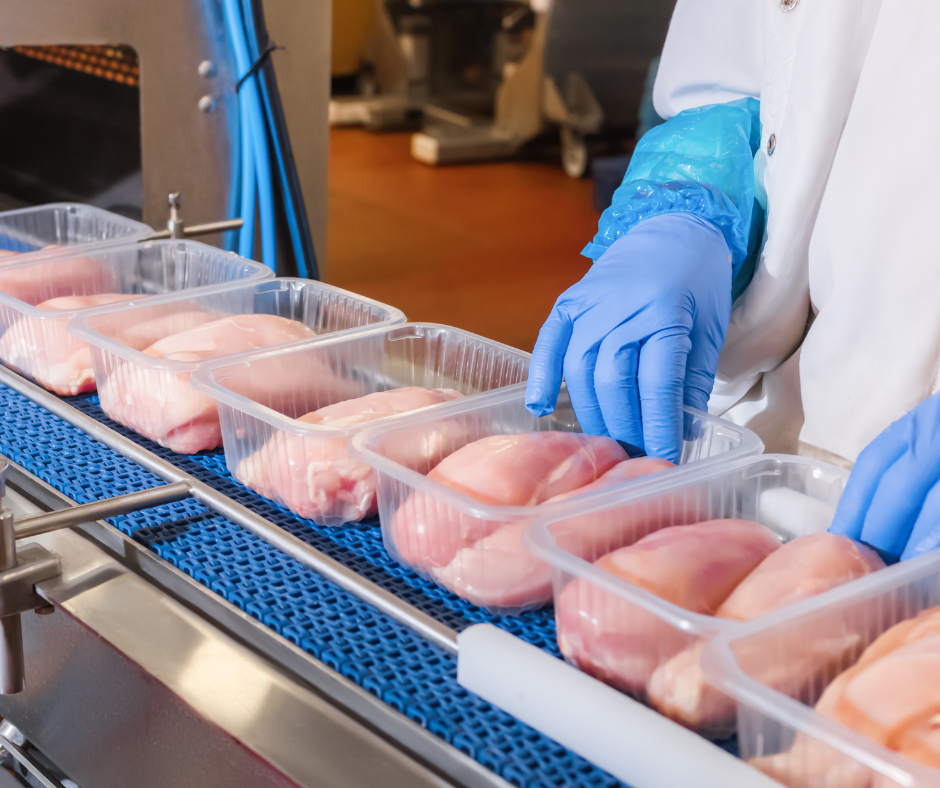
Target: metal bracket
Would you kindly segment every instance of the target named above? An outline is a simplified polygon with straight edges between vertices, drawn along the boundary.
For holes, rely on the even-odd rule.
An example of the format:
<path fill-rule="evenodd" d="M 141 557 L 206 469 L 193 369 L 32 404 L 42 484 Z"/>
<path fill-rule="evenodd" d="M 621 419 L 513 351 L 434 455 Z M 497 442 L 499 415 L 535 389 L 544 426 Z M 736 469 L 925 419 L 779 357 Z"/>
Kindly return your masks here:
<path fill-rule="evenodd" d="M 61 573 L 61 563 L 59 558 L 41 545 L 31 544 L 17 551 L 17 567 L 0 573 L 0 618 L 27 612 L 42 607 L 48 603 L 35 592 L 35 585 L 57 576 Z"/>
<path fill-rule="evenodd" d="M 16 540 L 78 525 L 82 523 L 116 516 L 184 499 L 193 495 L 192 486 L 183 481 L 146 490 L 15 521 L 10 509 L 0 509 L 0 694 L 15 694 L 25 689 L 25 664 L 20 614 L 46 605 L 35 592 L 36 584 L 61 574 L 61 560 L 40 545 L 28 545 L 18 552 Z M 4 493 L 11 462 L 0 456 L 0 499 Z"/>
<path fill-rule="evenodd" d="M 186 226 L 180 214 L 181 204 L 181 192 L 173 192 L 167 197 L 170 210 L 170 218 L 167 223 L 167 229 L 153 234 L 140 240 L 141 242 L 157 240 L 174 239 L 180 239 L 240 229 L 243 225 L 243 220 L 239 218 L 191 226 Z"/>

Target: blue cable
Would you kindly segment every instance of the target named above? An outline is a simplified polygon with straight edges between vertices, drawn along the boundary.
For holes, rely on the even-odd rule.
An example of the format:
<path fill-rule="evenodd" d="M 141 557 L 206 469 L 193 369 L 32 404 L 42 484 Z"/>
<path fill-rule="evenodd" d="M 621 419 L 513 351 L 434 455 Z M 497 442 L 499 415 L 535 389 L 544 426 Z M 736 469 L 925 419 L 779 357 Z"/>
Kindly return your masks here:
<path fill-rule="evenodd" d="M 308 272 L 301 236 L 289 183 L 287 170 L 282 147 L 278 138 L 271 101 L 263 71 L 257 73 L 258 85 L 264 107 L 267 124 L 270 133 L 277 162 L 283 200 L 292 245 L 298 269 L 298 275 L 302 278 L 307 278 Z M 251 0 L 243 0 L 243 7 L 246 29 L 246 36 L 253 63 L 257 60 L 260 52 L 254 21 L 254 17 Z"/>
<path fill-rule="evenodd" d="M 261 257 L 264 264 L 276 271 L 277 250 L 274 187 L 268 133 L 274 150 L 289 231 L 300 277 L 307 278 L 308 270 L 284 155 L 278 136 L 272 104 L 263 72 L 259 71 L 243 81 L 239 94 L 239 140 L 233 163 L 232 189 L 230 196 L 230 215 L 242 214 L 243 226 L 238 236 L 238 251 L 242 256 L 252 257 L 254 253 L 255 213 L 256 205 L 260 219 Z M 234 53 L 237 72 L 246 75 L 258 58 L 259 48 L 251 0 L 223 0 L 225 20 Z M 226 240 L 227 249 L 233 246 L 233 237 L 230 233 Z"/>
<path fill-rule="evenodd" d="M 241 157 L 240 147 L 241 143 L 240 112 L 238 121 L 235 125 L 235 132 L 233 136 L 232 167 L 230 183 L 228 217 L 233 218 L 240 216 L 240 207 Z M 238 230 L 232 230 L 225 233 L 224 247 L 226 251 L 231 252 L 235 251 L 237 247 Z"/>
<path fill-rule="evenodd" d="M 261 222 L 262 260 L 271 269 L 276 271 L 276 232 L 273 190 L 266 120 L 259 95 L 259 86 L 264 86 L 259 72 L 243 83 L 242 91 L 247 90 L 248 105 L 250 110 L 258 191 L 259 213 Z M 245 2 L 241 3 L 243 28 L 249 59 L 242 71 L 247 72 L 259 57 L 259 52 L 250 3 Z"/>
<path fill-rule="evenodd" d="M 243 225 L 239 235 L 239 254 L 250 259 L 254 257 L 254 239 L 256 198 L 255 194 L 256 180 L 256 173 L 253 152 L 252 135 L 248 103 L 240 97 L 240 115 L 242 144 L 241 149 L 242 170 L 241 209 Z"/>
<path fill-rule="evenodd" d="M 251 257 L 253 253 L 254 229 L 254 164 L 252 158 L 252 149 L 245 96 L 239 94 L 239 113 L 241 176 L 241 190 L 240 209 L 243 225 L 239 233 L 238 252 L 243 256 Z M 226 24 L 235 58 L 237 72 L 247 71 L 248 66 L 243 64 L 248 60 L 245 43 L 240 34 L 240 20 L 236 13 L 234 5 L 235 0 L 223 0 L 223 8 Z"/>
<path fill-rule="evenodd" d="M 257 185 L 257 196 L 261 228 L 262 262 L 273 270 L 276 270 L 276 237 L 274 207 L 270 164 L 264 123 L 256 85 L 249 79 L 242 85 L 242 92 L 246 93 L 246 102 Z"/>
<path fill-rule="evenodd" d="M 253 254 L 256 187 L 261 226 L 262 262 L 276 271 L 276 241 L 274 207 L 270 165 L 265 127 L 255 77 L 251 76 L 243 83 L 239 97 L 241 125 L 243 130 L 241 150 L 242 170 L 241 209 L 244 225 L 239 238 L 239 254 L 250 258 Z M 252 65 L 242 18 L 236 7 L 236 0 L 222 0 L 238 71 L 246 74 Z"/>
<path fill-rule="evenodd" d="M 284 201 L 290 235 L 298 270 L 298 275 L 302 278 L 308 278 L 308 272 L 301 239 L 299 227 L 290 188 L 282 147 L 277 141 L 273 111 L 264 79 L 261 78 L 261 91 L 269 126 L 272 131 L 272 136 L 275 140 L 274 148 L 280 177 L 282 194 Z"/>

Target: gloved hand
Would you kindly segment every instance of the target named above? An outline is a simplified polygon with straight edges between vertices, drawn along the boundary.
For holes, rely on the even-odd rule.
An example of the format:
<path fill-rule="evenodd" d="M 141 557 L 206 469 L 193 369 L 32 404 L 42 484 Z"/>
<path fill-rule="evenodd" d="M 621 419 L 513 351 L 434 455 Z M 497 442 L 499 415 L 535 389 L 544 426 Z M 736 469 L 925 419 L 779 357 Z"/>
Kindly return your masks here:
<path fill-rule="evenodd" d="M 908 559 L 940 546 L 940 393 L 927 399 L 880 434 L 858 457 L 829 532 L 846 535 L 866 543 L 895 558 Z"/>
<path fill-rule="evenodd" d="M 643 448 L 648 455 L 679 461 L 683 437 L 683 404 L 706 410 L 729 320 L 731 304 L 732 260 L 726 240 L 715 224 L 689 213 L 670 213 L 647 218 L 610 246 L 581 281 L 560 296 L 539 335 L 529 372 L 526 406 L 537 417 L 553 412 L 564 373 L 572 403 L 585 433 L 611 436 Z"/>

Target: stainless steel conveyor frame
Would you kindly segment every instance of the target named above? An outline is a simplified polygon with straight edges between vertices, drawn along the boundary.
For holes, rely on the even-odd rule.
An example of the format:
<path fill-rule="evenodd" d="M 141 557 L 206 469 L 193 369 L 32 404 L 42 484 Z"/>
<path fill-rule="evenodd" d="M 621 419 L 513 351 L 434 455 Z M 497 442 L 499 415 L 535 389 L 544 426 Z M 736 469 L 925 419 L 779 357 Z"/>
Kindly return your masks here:
<path fill-rule="evenodd" d="M 66 772 L 92 776 L 86 786 L 235 785 L 507 786 L 504 780 L 379 700 L 102 520 L 92 519 L 116 514 L 128 500 L 87 505 L 81 524 L 70 530 L 47 531 L 75 520 L 75 502 L 15 464 L 9 474 L 10 495 L 19 500 L 17 541 L 40 545 L 61 559 L 61 575 L 36 586 L 37 595 L 54 607 L 56 615 L 23 614 L 27 691 L 0 697 L 0 713 Z M 230 519 L 450 653 L 455 653 L 457 633 L 234 501 L 10 371 L 0 368 L 1 382 L 168 482 L 130 504 L 191 497 Z M 141 703 L 141 720 L 128 715 L 128 697 Z M 96 726 L 79 724 L 84 716 L 96 720 Z"/>

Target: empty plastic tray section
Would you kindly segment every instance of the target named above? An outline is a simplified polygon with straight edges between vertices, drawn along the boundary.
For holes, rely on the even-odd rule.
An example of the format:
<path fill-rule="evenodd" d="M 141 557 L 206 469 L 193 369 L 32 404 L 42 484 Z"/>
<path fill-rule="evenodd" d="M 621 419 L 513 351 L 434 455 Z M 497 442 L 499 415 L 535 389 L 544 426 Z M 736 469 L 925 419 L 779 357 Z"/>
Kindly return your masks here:
<path fill-rule="evenodd" d="M 940 554 L 936 551 L 885 569 L 874 575 L 747 624 L 710 642 L 703 661 L 707 679 L 736 699 L 739 725 L 738 736 L 741 756 L 785 786 L 819 788 L 931 788 L 940 785 L 940 771 L 915 762 L 821 714 L 813 708 L 826 688 L 858 659 L 864 649 L 888 629 L 940 604 Z M 793 679 L 786 684 L 773 679 L 822 648 L 835 648 L 846 653 L 843 659 L 828 661 L 813 675 L 793 670 Z"/>
<path fill-rule="evenodd" d="M 697 468 L 660 474 L 621 492 L 602 492 L 539 518 L 525 535 L 525 542 L 533 554 L 551 566 L 556 619 L 560 645 L 585 670 L 674 716 L 709 738 L 722 739 L 734 733 L 734 705 L 727 696 L 704 697 L 709 690 L 701 684 L 700 652 L 705 642 L 717 635 L 740 630 L 741 622 L 690 612 L 593 564 L 597 559 L 663 528 L 721 519 L 755 520 L 775 532 L 783 541 L 827 530 L 848 478 L 848 471 L 804 458 L 780 455 L 765 455 L 741 460 L 725 467 Z"/>
<path fill-rule="evenodd" d="M 549 431 L 582 432 L 564 389 L 553 414 L 537 419 L 526 410 L 524 389 L 489 394 L 474 401 L 456 402 L 399 419 L 355 436 L 350 448 L 351 454 L 376 469 L 378 502 L 384 543 L 393 558 L 490 612 L 512 614 L 551 603 L 551 584 L 539 579 L 545 570 L 541 566 L 530 576 L 521 577 L 518 586 L 507 588 L 508 579 L 527 567 L 526 556 L 520 541 L 527 524 L 553 504 L 538 506 L 490 506 L 426 476 L 444 458 L 473 441 L 491 436 Z M 704 413 L 685 410 L 685 441 L 681 464 L 703 468 L 760 453 L 764 447 L 757 436 L 744 429 Z M 679 467 L 624 483 L 624 489 L 637 489 L 660 478 L 678 478 L 685 470 Z M 405 442 L 427 447 L 421 461 L 409 466 L 398 460 Z M 461 546 L 457 553 L 437 550 L 435 533 L 445 532 Z M 491 536 L 501 541 L 490 548 L 486 538 Z M 420 524 L 409 527 L 419 521 L 431 524 L 431 530 Z"/>
<path fill-rule="evenodd" d="M 143 239 L 153 234 L 153 229 L 144 224 L 93 206 L 71 203 L 53 203 L 0 213 L 0 251 L 21 254 L 21 260 L 34 259 L 61 252 L 61 249 L 48 247 L 69 247 L 70 251 L 86 250 L 95 246 L 136 241 Z"/>
<path fill-rule="evenodd" d="M 218 401 L 227 467 L 239 481 L 272 500 L 321 525 L 337 526 L 375 514 L 375 474 L 369 466 L 347 455 L 347 445 L 353 436 L 367 428 L 393 423 L 402 416 L 391 415 L 372 420 L 347 419 L 338 424 L 309 423 L 298 419 L 323 407 L 371 394 L 409 387 L 441 390 L 441 401 L 459 391 L 465 403 L 486 392 L 525 383 L 530 355 L 457 328 L 428 324 L 412 323 L 353 336 L 337 336 L 303 346 L 259 353 L 232 364 L 210 366 L 194 375 L 193 386 Z M 399 452 L 434 450 L 427 443 L 405 441 L 398 445 Z M 259 378 L 283 380 L 282 388 L 258 392 L 256 382 Z"/>

